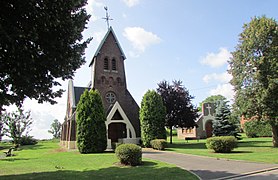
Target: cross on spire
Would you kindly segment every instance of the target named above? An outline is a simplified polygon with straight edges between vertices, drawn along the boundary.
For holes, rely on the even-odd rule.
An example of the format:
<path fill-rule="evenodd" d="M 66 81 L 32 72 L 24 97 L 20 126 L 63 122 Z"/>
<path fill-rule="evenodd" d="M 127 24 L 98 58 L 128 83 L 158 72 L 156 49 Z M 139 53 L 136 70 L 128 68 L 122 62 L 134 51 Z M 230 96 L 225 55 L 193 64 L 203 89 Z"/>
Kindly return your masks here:
<path fill-rule="evenodd" d="M 109 29 L 109 20 L 114 20 L 112 19 L 111 19 L 108 13 L 108 8 L 106 5 L 104 8 L 106 12 L 106 17 L 101 18 L 104 19 L 106 21 L 108 29 Z"/>

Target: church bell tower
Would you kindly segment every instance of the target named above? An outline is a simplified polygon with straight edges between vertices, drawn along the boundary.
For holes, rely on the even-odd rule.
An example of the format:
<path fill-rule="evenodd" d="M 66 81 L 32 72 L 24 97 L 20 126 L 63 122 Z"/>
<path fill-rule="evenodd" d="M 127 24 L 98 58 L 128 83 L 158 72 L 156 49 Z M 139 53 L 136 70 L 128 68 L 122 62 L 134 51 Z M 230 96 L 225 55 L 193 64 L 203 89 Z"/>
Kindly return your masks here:
<path fill-rule="evenodd" d="M 94 56 L 90 64 L 92 74 L 91 81 L 91 88 L 97 89 L 100 93 L 102 97 L 103 104 L 107 114 L 107 120 L 106 124 L 108 128 L 108 137 L 109 143 L 118 142 L 122 139 L 129 139 L 126 141 L 139 141 L 140 137 L 139 107 L 127 89 L 126 77 L 125 72 L 124 62 L 126 57 L 114 32 L 112 27 L 109 27 L 107 32 L 96 51 Z"/>

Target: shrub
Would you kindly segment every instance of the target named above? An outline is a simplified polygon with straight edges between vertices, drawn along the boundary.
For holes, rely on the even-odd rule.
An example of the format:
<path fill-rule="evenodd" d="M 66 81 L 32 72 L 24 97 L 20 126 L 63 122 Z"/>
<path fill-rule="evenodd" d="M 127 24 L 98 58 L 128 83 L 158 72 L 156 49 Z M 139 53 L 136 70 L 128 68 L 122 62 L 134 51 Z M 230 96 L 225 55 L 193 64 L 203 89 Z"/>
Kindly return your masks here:
<path fill-rule="evenodd" d="M 251 138 L 256 137 L 270 137 L 272 136 L 272 132 L 271 125 L 267 122 L 266 121 L 252 120 L 253 121 L 249 121 L 244 124 L 244 130 L 247 136 L 247 137 Z"/>
<path fill-rule="evenodd" d="M 160 150 L 164 150 L 165 149 L 167 145 L 167 141 L 164 139 L 154 139 L 156 140 L 152 140 L 151 143 L 151 147 L 154 149 Z"/>
<path fill-rule="evenodd" d="M 237 147 L 237 139 L 233 136 L 219 136 L 217 137 L 212 137 L 207 139 L 206 145 L 208 149 L 212 149 L 217 153 L 228 153 L 232 151 L 233 149 Z"/>
<path fill-rule="evenodd" d="M 34 145 L 38 143 L 38 141 L 37 140 L 32 137 L 34 136 L 22 136 L 19 141 L 19 144 L 23 146 L 24 145 Z"/>
<path fill-rule="evenodd" d="M 115 153 L 118 159 L 120 160 L 121 164 L 134 166 L 139 165 L 142 163 L 142 151 L 140 146 L 133 144 L 123 144 L 117 147 L 116 148 Z"/>
<path fill-rule="evenodd" d="M 158 139 L 166 139 L 165 121 L 166 109 L 164 105 L 163 106 L 163 101 L 160 95 L 153 90 L 148 90 L 144 96 L 142 101 L 141 104 L 140 114 L 141 130 L 141 136 L 143 144 L 146 147 L 151 147 L 151 143 L 150 145 L 151 140 Z"/>
<path fill-rule="evenodd" d="M 105 113 L 100 94 L 97 90 L 86 90 L 81 96 L 80 100 L 77 106 L 76 114 L 77 132 L 77 146 L 81 154 L 82 153 L 89 153 L 102 152 L 106 149 L 107 145 L 106 127 L 105 123 L 106 117 Z"/>

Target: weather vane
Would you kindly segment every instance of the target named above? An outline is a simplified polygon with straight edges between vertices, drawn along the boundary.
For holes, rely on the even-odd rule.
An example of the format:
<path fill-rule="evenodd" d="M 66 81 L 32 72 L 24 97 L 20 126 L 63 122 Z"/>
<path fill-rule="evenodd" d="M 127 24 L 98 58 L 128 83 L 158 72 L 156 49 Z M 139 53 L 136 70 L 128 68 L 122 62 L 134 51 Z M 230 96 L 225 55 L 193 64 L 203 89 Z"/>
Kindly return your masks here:
<path fill-rule="evenodd" d="M 104 18 L 107 23 L 108 28 L 109 30 L 109 20 L 114 20 L 112 19 L 111 19 L 108 13 L 108 8 L 106 5 L 104 8 L 106 12 L 106 17 L 102 18 L 103 20 Z"/>

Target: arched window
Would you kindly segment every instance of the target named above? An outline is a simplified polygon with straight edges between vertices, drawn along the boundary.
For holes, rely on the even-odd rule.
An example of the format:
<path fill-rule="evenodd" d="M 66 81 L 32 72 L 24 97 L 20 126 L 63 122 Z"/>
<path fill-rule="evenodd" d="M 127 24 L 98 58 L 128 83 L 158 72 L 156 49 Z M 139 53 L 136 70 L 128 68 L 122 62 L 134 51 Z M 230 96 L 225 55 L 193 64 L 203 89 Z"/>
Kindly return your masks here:
<path fill-rule="evenodd" d="M 115 71 L 117 70 L 117 66 L 116 61 L 115 59 L 112 59 L 112 70 Z"/>
<path fill-rule="evenodd" d="M 104 70 L 109 70 L 109 63 L 107 58 L 105 58 L 104 61 Z"/>

